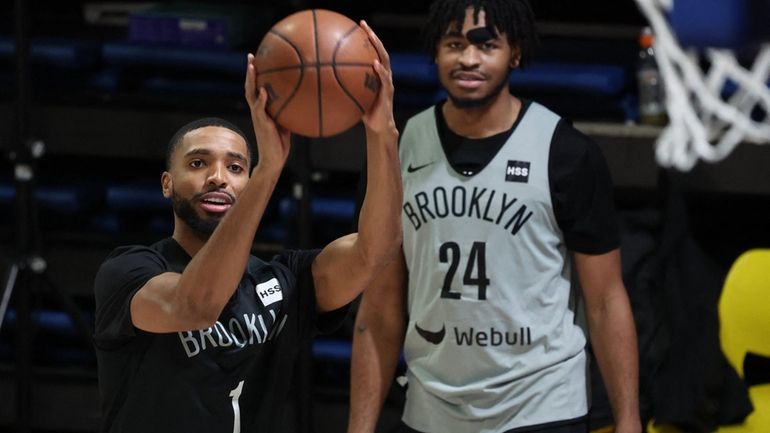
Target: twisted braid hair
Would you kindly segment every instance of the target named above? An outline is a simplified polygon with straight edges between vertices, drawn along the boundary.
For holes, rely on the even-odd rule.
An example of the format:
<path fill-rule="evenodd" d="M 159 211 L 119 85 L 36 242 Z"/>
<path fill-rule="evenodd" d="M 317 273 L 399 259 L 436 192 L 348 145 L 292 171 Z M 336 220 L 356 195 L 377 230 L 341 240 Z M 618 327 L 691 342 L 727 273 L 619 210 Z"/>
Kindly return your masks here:
<path fill-rule="evenodd" d="M 505 33 L 511 47 L 518 47 L 521 55 L 520 63 L 523 67 L 531 62 L 534 49 L 538 46 L 538 41 L 534 15 L 530 6 L 528 0 L 436 0 L 431 5 L 426 23 L 423 29 L 424 48 L 431 56 L 435 56 L 439 41 L 453 24 L 462 25 L 465 18 L 466 9 L 473 8 L 474 22 L 478 20 L 479 11 L 484 9 L 487 28 L 494 33 Z"/>

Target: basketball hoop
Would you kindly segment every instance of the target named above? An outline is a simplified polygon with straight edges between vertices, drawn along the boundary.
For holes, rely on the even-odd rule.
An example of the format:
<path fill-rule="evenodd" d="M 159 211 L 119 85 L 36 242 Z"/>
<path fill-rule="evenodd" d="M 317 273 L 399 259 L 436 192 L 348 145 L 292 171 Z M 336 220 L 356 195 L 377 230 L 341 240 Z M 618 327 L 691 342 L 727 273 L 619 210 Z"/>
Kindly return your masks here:
<path fill-rule="evenodd" d="M 742 142 L 761 144 L 770 143 L 770 90 L 766 84 L 770 75 L 770 43 L 761 43 L 752 65 L 748 68 L 737 61 L 732 44 L 741 39 L 732 36 L 714 39 L 719 32 L 710 32 L 703 40 L 706 44 L 699 46 L 692 41 L 682 41 L 672 28 L 671 22 L 674 18 L 674 3 L 683 0 L 635 0 L 648 19 L 655 35 L 654 50 L 665 88 L 669 123 L 662 131 L 655 144 L 656 159 L 661 166 L 677 168 L 682 171 L 690 171 L 698 161 L 717 162 L 725 158 Z M 701 26 L 700 30 L 718 28 L 725 21 L 720 21 L 719 8 L 711 11 L 713 24 Z M 749 3 L 731 0 L 718 0 L 719 7 L 740 7 Z M 701 2 L 698 20 L 703 17 L 703 9 L 709 9 L 708 2 Z M 751 26 L 725 24 L 728 29 L 747 29 Z M 747 10 L 732 17 L 751 18 L 751 11 Z"/>

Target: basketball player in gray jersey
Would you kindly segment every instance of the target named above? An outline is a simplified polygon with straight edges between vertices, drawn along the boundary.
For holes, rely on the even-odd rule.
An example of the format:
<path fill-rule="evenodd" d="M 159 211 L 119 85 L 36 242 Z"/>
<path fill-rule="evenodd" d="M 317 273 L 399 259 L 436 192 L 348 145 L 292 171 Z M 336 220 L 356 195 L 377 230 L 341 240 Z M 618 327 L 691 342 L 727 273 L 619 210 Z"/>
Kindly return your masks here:
<path fill-rule="evenodd" d="M 449 95 L 447 100 L 409 119 L 401 137 L 400 156 L 404 198 L 402 207 L 403 259 L 395 262 L 365 292 L 358 312 L 354 342 L 349 433 L 373 432 L 403 346 L 407 367 L 407 391 L 402 430 L 431 433 L 526 432 L 587 432 L 588 395 L 586 342 L 588 334 L 610 397 L 617 433 L 639 433 L 637 344 L 630 305 L 620 274 L 619 236 L 612 203 L 612 187 L 608 171 L 598 146 L 544 106 L 512 96 L 506 83 L 509 72 L 529 60 L 535 36 L 533 16 L 526 0 L 439 0 L 432 5 L 426 27 L 427 45 L 433 54 L 440 80 Z M 588 333 L 576 321 L 577 310 L 585 305 Z M 574 265 L 582 293 L 570 281 Z"/>

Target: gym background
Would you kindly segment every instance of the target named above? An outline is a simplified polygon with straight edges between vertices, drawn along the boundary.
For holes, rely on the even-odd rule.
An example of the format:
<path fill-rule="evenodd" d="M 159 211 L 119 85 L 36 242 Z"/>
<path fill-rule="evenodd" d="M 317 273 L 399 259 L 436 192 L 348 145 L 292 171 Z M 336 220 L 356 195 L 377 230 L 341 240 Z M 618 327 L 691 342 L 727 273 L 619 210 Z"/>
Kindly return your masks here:
<path fill-rule="evenodd" d="M 393 57 L 396 120 L 400 123 L 443 97 L 420 39 L 420 27 L 428 8 L 429 0 L 366 2 L 330 1 L 68 1 L 21 0 L 5 2 L 0 19 L 0 250 L 3 280 L 0 293 L 10 301 L 0 329 L 0 431 L 92 432 L 99 428 L 95 357 L 89 339 L 93 324 L 92 278 L 109 250 L 123 244 L 150 243 L 172 232 L 171 208 L 161 195 L 158 181 L 167 140 L 179 126 L 194 118 L 213 115 L 230 119 L 247 131 L 251 130 L 242 93 L 245 52 L 253 52 L 270 25 L 292 12 L 309 8 L 327 8 L 370 23 Z M 654 162 L 653 142 L 661 127 L 638 124 L 636 76 L 639 34 L 646 22 L 632 1 L 533 0 L 542 42 L 531 69 L 511 74 L 513 93 L 540 101 L 572 121 L 601 145 L 613 176 L 617 206 L 622 218 L 623 271 L 634 307 L 640 339 L 642 408 L 644 417 L 662 416 L 659 409 L 684 394 L 697 396 L 679 409 L 695 430 L 709 422 L 701 409 L 713 406 L 721 388 L 701 382 L 718 368 L 710 357 L 695 359 L 696 354 L 712 355 L 717 352 L 715 307 L 726 271 L 741 251 L 770 245 L 770 149 L 744 143 L 720 164 L 700 163 L 688 174 L 661 169 Z M 357 186 L 365 155 L 360 125 L 338 136 L 321 139 L 296 138 L 292 155 L 254 243 L 254 253 L 265 258 L 284 248 L 317 247 L 353 229 L 360 192 Z M 304 394 L 298 398 L 308 415 L 307 432 L 343 432 L 347 414 L 350 325 L 314 343 L 299 366 Z M 16 51 L 20 4 L 24 4 L 29 61 L 23 73 L 26 92 L 20 100 Z M 397 420 L 403 396 L 394 388 L 381 421 L 383 432 Z M 600 427 L 612 421 L 598 382 L 591 425 Z M 32 181 L 21 186 L 13 179 L 20 162 L 31 169 Z"/>

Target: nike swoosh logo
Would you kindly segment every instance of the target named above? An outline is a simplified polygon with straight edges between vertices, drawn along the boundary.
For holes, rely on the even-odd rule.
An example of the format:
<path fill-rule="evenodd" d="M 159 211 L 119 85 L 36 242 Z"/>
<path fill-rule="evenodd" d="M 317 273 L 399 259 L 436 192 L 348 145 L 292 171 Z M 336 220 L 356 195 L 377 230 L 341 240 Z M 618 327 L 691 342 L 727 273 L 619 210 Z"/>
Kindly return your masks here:
<path fill-rule="evenodd" d="M 436 332 L 426 330 L 421 328 L 415 323 L 415 328 L 418 334 L 422 337 L 428 342 L 436 345 L 442 342 L 444 338 L 445 334 L 445 325 L 442 324 L 441 330 Z"/>
<path fill-rule="evenodd" d="M 420 166 L 413 167 L 411 163 L 409 165 L 407 168 L 407 172 L 409 173 L 413 173 L 426 167 L 432 164 L 433 164 L 433 162 L 429 162 L 429 163 L 422 165 L 418 165 Z"/>

